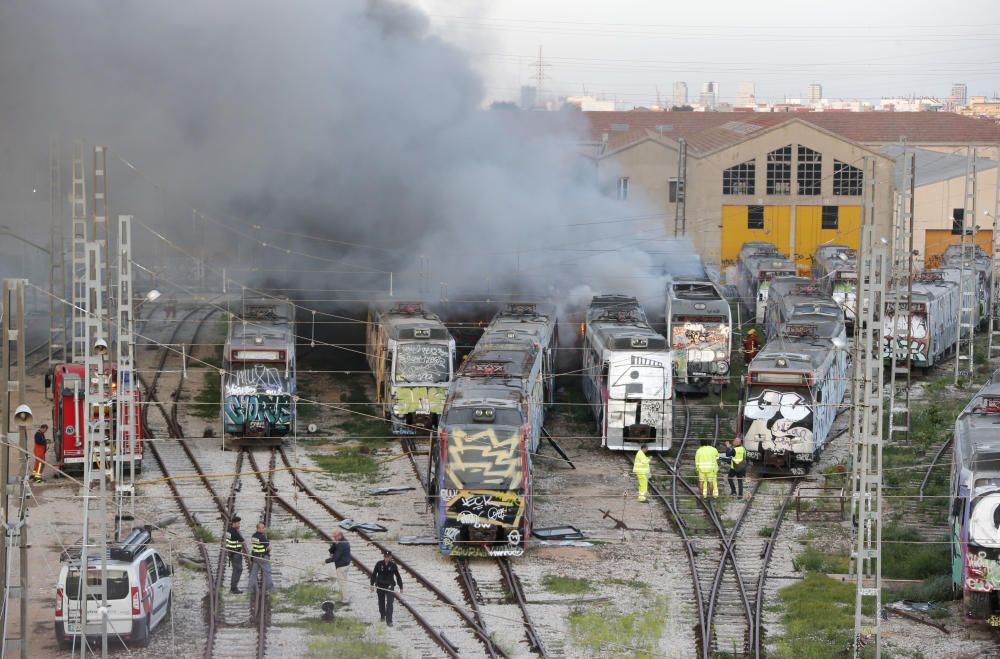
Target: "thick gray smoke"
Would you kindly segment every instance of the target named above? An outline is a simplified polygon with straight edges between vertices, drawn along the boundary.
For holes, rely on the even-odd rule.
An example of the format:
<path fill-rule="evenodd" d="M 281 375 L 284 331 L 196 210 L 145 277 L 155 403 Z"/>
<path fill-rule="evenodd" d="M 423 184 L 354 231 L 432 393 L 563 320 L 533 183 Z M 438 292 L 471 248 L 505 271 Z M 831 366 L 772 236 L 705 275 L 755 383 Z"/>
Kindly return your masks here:
<path fill-rule="evenodd" d="M 429 34 L 427 18 L 411 7 L 379 0 L 317 0 L 292 3 L 59 0 L 0 4 L 0 200 L 11 222 L 40 225 L 48 219 L 48 203 L 30 190 L 48 191 L 47 147 L 51 135 L 67 144 L 76 135 L 112 148 L 112 212 L 132 212 L 183 243 L 206 251 L 222 262 L 252 257 L 266 279 L 297 288 L 358 289 L 364 295 L 386 294 L 391 270 L 395 289 L 437 296 L 444 281 L 450 298 L 515 292 L 566 292 L 578 286 L 656 297 L 662 290 L 664 265 L 692 252 L 690 246 L 664 242 L 663 219 L 641 204 L 616 202 L 597 189 L 592 165 L 576 153 L 585 121 L 573 113 L 545 114 L 483 110 L 483 85 L 460 50 Z M 216 225 L 191 223 L 193 206 L 276 245 L 338 261 L 317 261 L 259 246 L 245 253 Z M 362 276 L 298 272 L 317 269 L 374 273 Z M 116 160 L 118 155 L 136 165 L 138 173 Z"/>

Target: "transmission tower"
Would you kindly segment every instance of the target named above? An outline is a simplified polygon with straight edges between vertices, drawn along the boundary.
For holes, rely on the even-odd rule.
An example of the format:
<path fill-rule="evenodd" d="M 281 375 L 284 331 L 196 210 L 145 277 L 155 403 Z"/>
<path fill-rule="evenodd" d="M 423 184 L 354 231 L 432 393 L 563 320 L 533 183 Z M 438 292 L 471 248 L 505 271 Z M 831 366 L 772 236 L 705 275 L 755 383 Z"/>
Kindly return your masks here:
<path fill-rule="evenodd" d="M 87 326 L 86 321 L 87 290 L 86 252 L 87 228 L 88 221 L 86 195 L 86 182 L 84 158 L 84 146 L 82 141 L 75 141 L 73 149 L 72 172 L 72 262 L 72 318 L 71 361 L 79 363 L 84 361 L 86 349 Z"/>
<path fill-rule="evenodd" d="M 118 219 L 118 245 L 116 326 L 115 359 L 117 370 L 116 422 L 114 476 L 116 501 L 115 540 L 120 541 L 123 519 L 134 519 L 135 513 L 134 487 L 136 466 L 135 462 L 137 443 L 136 431 L 138 412 L 138 389 L 135 376 L 134 332 L 131 245 L 131 228 L 132 216 L 120 215 Z"/>
<path fill-rule="evenodd" d="M 678 170 L 676 184 L 675 209 L 675 237 L 682 237 L 686 235 L 686 184 L 687 162 L 687 150 L 686 141 L 683 137 L 678 140 Z"/>
<path fill-rule="evenodd" d="M 103 285 L 101 291 L 103 308 L 107 310 L 111 309 L 111 288 L 112 284 L 110 274 L 111 248 L 109 227 L 107 151 L 107 147 L 98 145 L 94 147 L 93 156 L 93 197 L 90 240 L 95 241 L 100 245 L 103 261 L 101 265 L 103 270 L 102 277 Z M 110 313 L 103 318 L 105 325 L 102 332 L 105 337 L 111 337 Z"/>
<path fill-rule="evenodd" d="M 863 647 L 874 642 L 876 658 L 880 656 L 881 580 L 881 511 L 883 398 L 882 317 L 886 285 L 885 278 L 889 265 L 885 249 L 876 236 L 875 225 L 877 165 L 875 157 L 865 157 L 864 162 L 863 211 L 858 264 L 857 299 L 858 309 L 855 333 L 853 373 L 851 435 L 852 461 L 852 508 L 855 538 L 851 553 L 851 572 L 856 578 L 855 623 L 853 646 L 854 656 L 860 657 Z"/>
<path fill-rule="evenodd" d="M 893 231 L 892 254 L 892 296 L 895 306 L 889 350 L 890 367 L 889 412 L 889 444 L 909 441 L 910 423 L 910 398 L 912 359 L 910 344 L 912 339 L 911 314 L 912 281 L 914 268 L 913 251 L 913 230 L 915 178 L 915 153 L 908 150 L 905 145 L 897 165 L 897 171 L 902 171 L 902 185 L 898 193 Z M 901 356 L 895 351 L 895 343 L 901 327 L 905 329 L 905 354 Z"/>
<path fill-rule="evenodd" d="M 976 147 L 970 147 L 968 151 L 967 169 L 964 188 L 964 205 L 960 240 L 961 256 L 959 272 L 960 297 L 958 345 L 955 363 L 954 382 L 957 386 L 964 377 L 971 382 L 974 375 L 974 352 L 975 326 L 977 322 L 979 277 L 975 262 L 977 218 L 976 213 Z"/>
<path fill-rule="evenodd" d="M 49 323 L 48 362 L 50 366 L 56 363 L 55 353 L 60 353 L 63 360 L 67 359 L 67 318 L 66 307 L 63 301 L 67 298 L 66 289 L 64 223 L 64 203 L 62 191 L 61 158 L 59 143 L 54 138 L 50 143 L 49 163 L 50 169 L 50 199 L 49 276 Z"/>
<path fill-rule="evenodd" d="M 991 255 L 991 290 L 989 298 L 989 331 L 987 356 L 992 360 L 1000 350 L 1000 339 L 997 338 L 1000 333 L 1000 174 L 996 179 L 994 204 L 992 215 L 993 224 L 992 228 Z M 1000 163 L 1000 145 L 996 145 L 995 151 L 996 161 Z"/>
<path fill-rule="evenodd" d="M 26 404 L 24 279 L 4 279 L 2 285 L 2 344 L 0 348 L 0 373 L 7 387 L 0 393 L 0 430 L 5 441 L 0 446 L 0 471 L 5 481 L 0 489 L 0 512 L 3 516 L 4 541 L 0 547 L 0 581 L 4 588 L 0 622 L 4 631 L 0 656 L 7 657 L 9 651 L 18 650 L 22 659 L 28 659 L 28 602 L 27 509 L 29 460 L 27 426 L 32 420 L 32 413 Z M 13 600 L 19 600 L 19 616 L 18 637 L 7 636 L 14 628 L 11 613 Z M 12 415 L 18 430 L 12 433 L 11 420 Z M 14 585 L 14 564 L 20 577 Z"/>
<path fill-rule="evenodd" d="M 552 65 L 545 62 L 543 58 L 543 50 L 541 44 L 538 48 L 537 59 L 533 65 L 535 69 L 534 77 L 536 89 L 535 104 L 537 108 L 545 109 L 543 98 L 544 84 L 547 77 L 544 70 Z"/>

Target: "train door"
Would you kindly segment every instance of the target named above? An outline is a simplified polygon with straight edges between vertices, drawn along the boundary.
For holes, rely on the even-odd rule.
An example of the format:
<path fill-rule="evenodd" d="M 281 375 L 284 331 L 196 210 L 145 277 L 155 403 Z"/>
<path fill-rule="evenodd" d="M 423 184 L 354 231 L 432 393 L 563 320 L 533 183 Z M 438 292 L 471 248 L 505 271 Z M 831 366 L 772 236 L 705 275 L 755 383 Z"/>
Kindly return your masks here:
<path fill-rule="evenodd" d="M 797 206 L 795 210 L 795 243 L 791 257 L 800 273 L 808 273 L 813 266 L 813 257 L 817 248 L 824 244 L 839 243 L 848 245 L 855 249 L 859 249 L 861 208 L 857 206 L 834 206 Z"/>

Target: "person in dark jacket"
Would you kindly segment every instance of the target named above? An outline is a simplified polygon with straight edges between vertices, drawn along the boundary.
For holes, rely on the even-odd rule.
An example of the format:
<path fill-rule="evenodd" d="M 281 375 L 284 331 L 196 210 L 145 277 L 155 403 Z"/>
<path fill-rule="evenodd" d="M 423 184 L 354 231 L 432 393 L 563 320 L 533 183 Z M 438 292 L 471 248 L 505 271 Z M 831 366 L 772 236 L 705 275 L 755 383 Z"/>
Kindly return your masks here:
<path fill-rule="evenodd" d="M 398 584 L 401 593 L 403 586 L 397 566 L 393 560 L 391 551 L 385 549 L 383 560 L 376 563 L 371 576 L 371 590 L 377 590 L 378 603 L 381 619 L 391 628 L 392 624 L 393 605 L 395 597 L 394 588 Z"/>
<path fill-rule="evenodd" d="M 351 563 L 351 554 L 350 545 L 342 532 L 338 530 L 333 533 L 333 542 L 329 549 L 330 557 L 324 562 L 333 564 L 335 568 L 336 576 L 340 598 L 340 603 L 345 604 L 349 602 L 349 598 L 347 586 L 347 572 Z"/>
<path fill-rule="evenodd" d="M 270 557 L 270 542 L 267 536 L 265 524 L 261 522 L 256 525 L 256 530 L 251 539 L 251 565 L 248 589 L 251 595 L 256 591 L 259 573 L 263 574 L 263 586 L 266 592 L 270 592 L 274 589 Z"/>
<path fill-rule="evenodd" d="M 42 424 L 34 435 L 34 449 L 35 461 L 32 473 L 32 480 L 38 483 L 44 482 L 42 478 L 42 472 L 48 444 L 45 434 L 48 429 L 48 424 Z"/>
<path fill-rule="evenodd" d="M 226 532 L 225 541 L 227 556 L 231 569 L 231 583 L 230 592 L 236 594 L 241 594 L 243 591 L 238 588 L 243 569 L 243 559 L 245 552 L 245 541 L 240 531 L 240 527 L 241 517 L 235 516 L 232 520 L 229 527 Z"/>

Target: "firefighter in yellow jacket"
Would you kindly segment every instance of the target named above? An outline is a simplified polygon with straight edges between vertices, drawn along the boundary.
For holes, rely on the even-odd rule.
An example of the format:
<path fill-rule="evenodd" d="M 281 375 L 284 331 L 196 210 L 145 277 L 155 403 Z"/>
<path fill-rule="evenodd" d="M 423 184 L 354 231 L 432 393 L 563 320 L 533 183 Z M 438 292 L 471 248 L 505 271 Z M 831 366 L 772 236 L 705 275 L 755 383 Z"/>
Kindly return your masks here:
<path fill-rule="evenodd" d="M 633 466 L 633 472 L 636 476 L 638 481 L 638 502 L 647 502 L 647 493 L 648 481 L 650 474 L 650 460 L 648 456 L 648 447 L 644 444 L 636 454 Z"/>
<path fill-rule="evenodd" d="M 709 486 L 711 486 L 712 497 L 718 498 L 718 484 L 717 480 L 719 452 L 706 438 L 700 441 L 700 446 L 695 455 L 695 464 L 698 476 L 701 492 L 703 497 L 708 497 Z"/>

